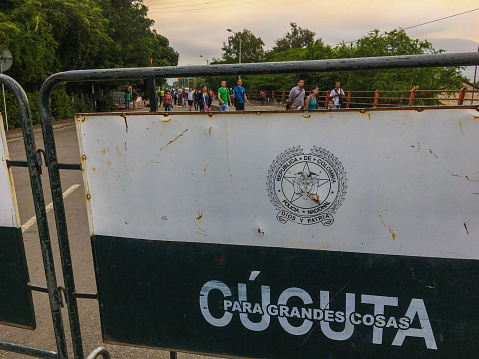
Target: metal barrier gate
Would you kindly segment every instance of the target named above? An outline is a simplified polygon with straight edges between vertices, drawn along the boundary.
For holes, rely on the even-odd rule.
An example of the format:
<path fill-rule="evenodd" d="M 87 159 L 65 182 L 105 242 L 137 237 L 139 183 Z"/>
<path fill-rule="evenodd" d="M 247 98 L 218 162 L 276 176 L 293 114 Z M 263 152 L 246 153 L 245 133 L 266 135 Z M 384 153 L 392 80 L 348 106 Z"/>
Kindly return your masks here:
<path fill-rule="evenodd" d="M 0 342 L 0 349 L 42 358 L 68 358 L 67 348 L 61 310 L 61 289 L 57 286 L 54 263 L 49 231 L 41 178 L 41 157 L 36 148 L 30 110 L 27 97 L 20 85 L 7 75 L 0 75 L 0 82 L 13 92 L 17 101 L 20 114 L 25 151 L 27 160 L 23 161 L 10 160 L 2 120 L 0 126 L 0 244 L 2 249 L 0 253 L 1 262 L 0 283 L 3 292 L 0 298 L 0 323 L 33 330 L 36 326 L 32 296 L 31 291 L 48 293 L 53 323 L 57 352 L 5 342 Z M 24 246 L 12 176 L 10 167 L 24 167 L 28 168 L 37 224 L 38 228 L 47 287 L 44 287 L 30 283 Z M 104 355 L 99 349 L 97 355 Z M 78 344 L 81 350 L 81 338 Z"/>
<path fill-rule="evenodd" d="M 191 116 L 154 114 L 144 118 L 134 115 L 78 116 L 76 120 L 82 151 L 82 169 L 84 176 L 104 341 L 229 356 L 286 358 L 325 355 L 333 357 L 401 357 L 445 358 L 453 352 L 466 356 L 479 349 L 475 341 L 477 324 L 473 302 L 478 299 L 477 249 L 474 243 L 462 248 L 457 258 L 445 254 L 445 243 L 431 244 L 426 226 L 411 226 L 413 216 L 397 225 L 409 239 L 405 244 L 401 233 L 389 225 L 391 214 L 408 212 L 402 199 L 415 200 L 404 186 L 395 198 L 400 205 L 377 206 L 381 196 L 352 188 L 373 179 L 383 190 L 391 177 L 381 175 L 386 168 L 392 174 L 406 151 L 395 144 L 391 153 L 364 151 L 377 162 L 361 156 L 354 144 L 362 148 L 361 135 L 381 143 L 381 130 L 406 137 L 409 150 L 416 149 L 414 130 L 425 137 L 424 125 L 431 125 L 432 110 L 414 109 L 401 111 L 351 111 L 267 114 L 263 113 L 196 114 Z M 478 53 L 464 53 L 281 63 L 74 71 L 52 75 L 43 85 L 38 98 L 45 146 L 45 161 L 50 178 L 75 358 L 83 358 L 81 335 L 71 263 L 59 169 L 69 167 L 58 163 L 48 100 L 54 86 L 60 82 L 148 79 L 152 93 L 155 79 L 188 75 L 202 76 L 345 71 L 418 67 L 478 65 Z M 456 212 L 437 212 L 441 191 L 432 192 L 433 204 L 423 207 L 439 217 L 428 216 L 425 224 L 440 224 L 433 232 L 435 236 L 457 234 L 457 214 L 465 211 L 453 206 Z M 475 109 L 466 107 L 438 116 L 448 135 L 453 131 L 448 117 L 457 115 L 461 130 L 466 126 L 468 137 L 477 134 Z M 113 177 L 120 165 L 134 173 L 126 182 L 148 187 L 160 178 L 164 187 L 149 196 L 140 191 L 123 196 L 121 182 Z M 446 161 L 431 164 L 431 172 L 447 168 L 450 177 L 468 182 L 467 191 L 477 184 L 476 179 L 446 167 L 464 154 L 446 146 L 453 156 Z M 139 159 L 136 144 L 149 140 L 156 145 L 154 157 Z M 370 218 L 361 223 L 361 207 L 346 204 L 363 202 L 366 214 L 374 213 L 386 236 L 371 226 Z M 416 187 L 405 171 L 400 178 L 410 182 L 415 196 L 429 190 L 430 180 Z M 439 177 L 441 186 L 451 186 L 460 199 L 466 199 L 463 187 Z M 149 166 L 149 177 L 136 177 L 134 161 Z M 104 127 L 108 125 L 111 136 L 92 139 Z M 122 208 L 144 208 L 144 219 Z M 445 311 L 461 299 L 455 317 Z M 355 242 L 346 242 L 351 235 L 347 228 L 359 230 Z M 464 225 L 469 238 L 477 239 L 477 231 Z M 381 126 L 381 114 L 392 112 L 386 126 Z M 189 179 L 212 172 L 213 180 Z M 477 206 L 469 196 L 467 209 L 477 212 Z M 106 182 L 113 197 L 101 195 Z M 111 215 L 101 204 L 106 202 L 116 211 Z M 424 170 L 415 178 L 426 180 L 429 174 Z M 420 154 L 439 157 L 430 148 Z M 441 137 L 433 142 L 441 147 L 447 142 Z M 161 171 L 150 170 L 154 164 L 165 167 Z M 344 137 L 348 142 L 341 151 L 339 144 Z M 201 146 L 186 147 L 192 139 Z M 414 162 L 419 169 L 425 157 Z M 237 212 L 229 204 L 239 202 Z M 393 282 L 377 273 L 386 273 Z M 110 198 L 125 198 L 117 203 Z M 387 167 L 374 165 L 383 161 Z M 471 170 L 470 165 L 457 170 Z M 322 131 L 330 136 L 318 137 Z M 139 298 L 140 290 L 147 291 Z"/>

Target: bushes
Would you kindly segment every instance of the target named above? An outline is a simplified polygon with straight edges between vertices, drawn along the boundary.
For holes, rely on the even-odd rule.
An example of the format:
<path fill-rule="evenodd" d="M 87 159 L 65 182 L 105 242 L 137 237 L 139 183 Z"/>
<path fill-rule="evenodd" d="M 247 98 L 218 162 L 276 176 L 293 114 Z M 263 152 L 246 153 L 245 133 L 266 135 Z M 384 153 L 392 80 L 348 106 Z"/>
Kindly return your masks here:
<path fill-rule="evenodd" d="M 81 108 L 83 110 L 87 109 L 84 105 L 77 103 L 76 109 L 74 110 L 70 96 L 67 93 L 64 86 L 57 86 L 52 92 L 50 104 L 51 108 L 52 121 L 58 121 L 73 118 L 75 113 L 84 111 L 74 111 Z M 16 99 L 12 92 L 5 89 L 5 93 L 9 128 L 14 128 L 21 127 L 21 121 Z M 40 123 L 40 116 L 38 110 L 38 91 L 27 93 L 27 96 L 31 111 L 33 125 Z M 0 110 L 5 120 L 5 116 L 3 100 L 3 96 L 0 96 Z"/>

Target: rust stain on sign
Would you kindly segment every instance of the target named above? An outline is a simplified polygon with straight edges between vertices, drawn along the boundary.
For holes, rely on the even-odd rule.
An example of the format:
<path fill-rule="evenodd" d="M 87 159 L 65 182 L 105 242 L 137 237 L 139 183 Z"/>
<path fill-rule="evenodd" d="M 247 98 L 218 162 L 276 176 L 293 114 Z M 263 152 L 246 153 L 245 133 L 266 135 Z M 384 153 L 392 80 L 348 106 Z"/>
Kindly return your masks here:
<path fill-rule="evenodd" d="M 468 229 L 466 224 L 464 222 L 464 225 L 467 235 L 469 235 Z"/>
<path fill-rule="evenodd" d="M 126 133 L 128 133 L 128 124 L 126 115 L 122 115 L 123 119 L 124 118 L 126 129 Z"/>
<path fill-rule="evenodd" d="M 395 240 L 396 236 L 396 235 L 391 228 L 392 227 L 388 227 L 388 229 L 391 235 L 393 240 Z M 386 225 L 382 219 L 382 218 L 383 217 L 379 216 L 382 224 L 383 224 L 384 227 L 386 227 Z"/>
<path fill-rule="evenodd" d="M 417 152 L 421 151 L 420 150 L 420 144 L 418 141 L 417 148 Z M 416 148 L 416 146 L 412 145 L 411 146 L 412 148 Z"/>
<path fill-rule="evenodd" d="M 459 121 L 459 125 L 461 130 L 461 133 L 464 134 L 462 125 L 461 121 Z"/>
<path fill-rule="evenodd" d="M 319 204 L 321 202 L 316 194 L 315 194 L 311 196 L 311 198 L 315 203 Z"/>

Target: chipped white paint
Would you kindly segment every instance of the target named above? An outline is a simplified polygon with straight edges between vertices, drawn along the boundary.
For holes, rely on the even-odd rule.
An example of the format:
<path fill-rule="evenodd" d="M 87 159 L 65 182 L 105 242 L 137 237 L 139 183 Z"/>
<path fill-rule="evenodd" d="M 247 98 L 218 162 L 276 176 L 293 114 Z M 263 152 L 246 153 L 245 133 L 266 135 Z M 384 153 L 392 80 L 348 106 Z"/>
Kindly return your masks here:
<path fill-rule="evenodd" d="M 126 119 L 118 115 L 85 115 L 85 122 L 77 121 L 81 154 L 87 157 L 83 162 L 85 189 L 92 196 L 88 202 L 90 226 L 96 234 L 113 236 L 162 240 L 215 243 L 436 257 L 467 258 L 479 259 L 479 226 L 476 219 L 479 206 L 479 162 L 477 140 L 479 136 L 479 123 L 476 109 L 442 109 L 370 111 L 364 114 L 354 111 L 311 112 L 306 120 L 301 113 L 246 113 L 172 115 L 166 119 L 160 115 L 131 115 Z M 333 213 L 334 221 L 331 225 L 316 224 L 304 225 L 291 221 L 281 224 L 276 217 L 278 212 L 269 200 L 266 182 L 271 165 L 280 154 L 295 146 L 301 146 L 306 155 L 315 146 L 325 149 L 341 162 L 346 174 L 347 193 L 341 206 Z M 264 235 L 259 236 L 257 223 L 261 223 L 261 231 Z"/>
<path fill-rule="evenodd" d="M 13 180 L 11 177 L 11 172 L 7 167 L 8 150 L 5 135 L 2 117 L 0 113 L 0 227 L 18 227 L 20 222 L 17 207 L 13 184 Z"/>

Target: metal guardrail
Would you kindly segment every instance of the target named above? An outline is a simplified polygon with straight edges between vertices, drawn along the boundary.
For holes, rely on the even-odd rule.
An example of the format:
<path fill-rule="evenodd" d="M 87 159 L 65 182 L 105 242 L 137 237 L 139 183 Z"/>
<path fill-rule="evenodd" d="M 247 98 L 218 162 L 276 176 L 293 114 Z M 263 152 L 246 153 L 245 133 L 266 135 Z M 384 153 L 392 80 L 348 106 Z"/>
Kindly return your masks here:
<path fill-rule="evenodd" d="M 89 70 L 69 71 L 55 74 L 49 77 L 43 84 L 39 93 L 39 107 L 45 147 L 45 162 L 48 170 L 53 201 L 65 283 L 65 294 L 69 315 L 75 358 L 83 358 L 81 335 L 72 269 L 71 258 L 59 169 L 50 110 L 50 95 L 56 84 L 63 82 L 77 82 L 144 79 L 148 80 L 151 103 L 151 111 L 156 111 L 157 107 L 156 98 L 155 79 L 160 78 L 191 76 L 248 75 L 294 73 L 306 73 L 340 71 L 351 71 L 408 68 L 453 66 L 470 66 L 479 64 L 479 53 L 475 52 L 462 53 L 365 58 L 304 61 L 273 63 L 239 64 L 195 66 L 158 67 Z M 176 352 L 170 352 L 171 357 L 176 357 Z"/>
<path fill-rule="evenodd" d="M 35 355 L 47 358 L 67 358 L 67 346 L 64 331 L 62 316 L 60 307 L 61 299 L 57 290 L 57 284 L 52 250 L 41 178 L 41 160 L 37 154 L 29 104 L 26 94 L 18 83 L 7 75 L 0 75 L 0 82 L 13 92 L 17 101 L 21 119 L 23 136 L 33 198 L 35 209 L 42 253 L 49 298 L 55 336 L 58 353 L 7 343 L 1 343 L 0 347 L 4 349 L 28 355 Z"/>

